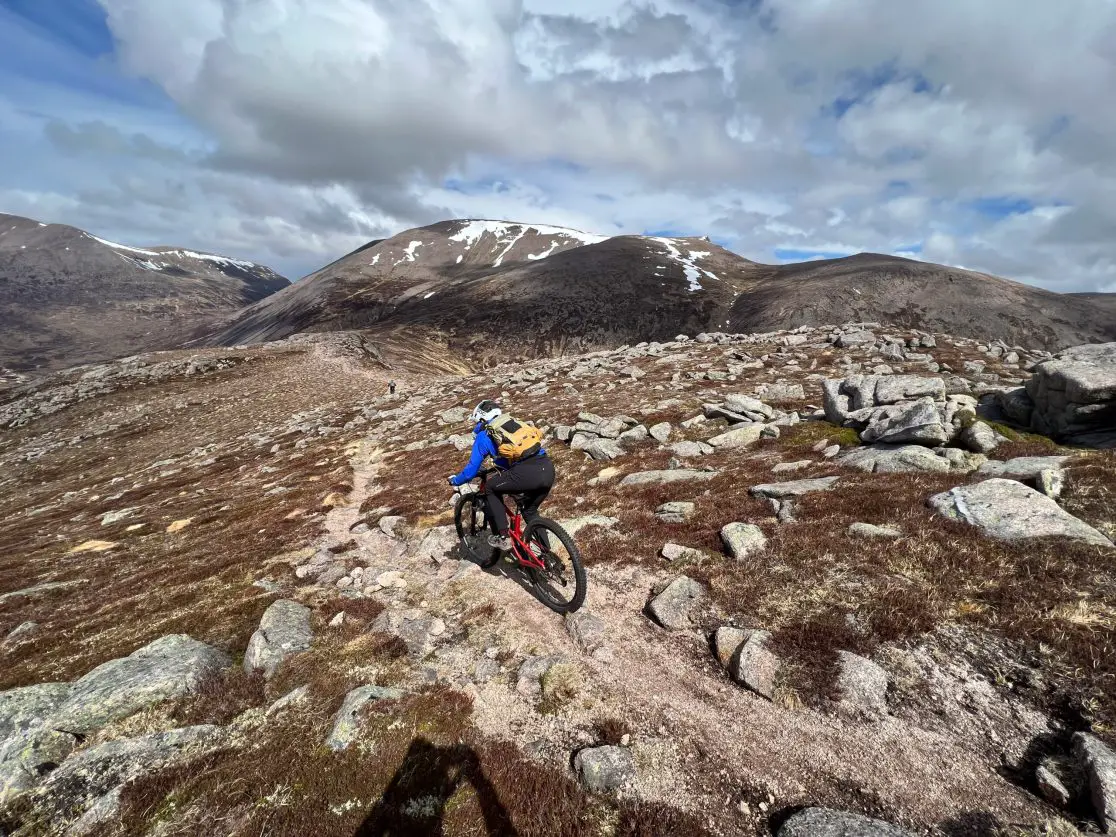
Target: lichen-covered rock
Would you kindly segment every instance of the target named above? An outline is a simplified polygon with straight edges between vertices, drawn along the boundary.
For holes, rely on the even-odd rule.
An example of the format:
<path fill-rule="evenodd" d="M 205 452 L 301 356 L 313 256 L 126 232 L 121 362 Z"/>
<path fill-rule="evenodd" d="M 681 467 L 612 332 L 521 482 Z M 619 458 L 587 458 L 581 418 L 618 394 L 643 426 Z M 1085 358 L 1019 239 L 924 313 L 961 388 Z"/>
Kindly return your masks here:
<path fill-rule="evenodd" d="M 267 677 L 271 677 L 285 658 L 293 654 L 308 650 L 311 646 L 312 636 L 309 608 L 290 600 L 277 600 L 270 605 L 261 618 L 260 626 L 250 639 L 244 658 L 244 670 L 248 673 L 261 669 Z"/>
<path fill-rule="evenodd" d="M 12 735 L 0 748 L 0 812 L 13 803 L 40 782 L 43 776 L 64 760 L 78 745 L 78 738 L 71 734 L 43 726 Z"/>
<path fill-rule="evenodd" d="M 854 449 L 836 459 L 838 464 L 871 473 L 903 473 L 918 472 L 947 473 L 952 469 L 948 460 L 925 447 L 914 445 L 895 446 L 879 444 Z"/>
<path fill-rule="evenodd" d="M 154 641 L 126 657 L 103 663 L 75 682 L 69 696 L 50 718 L 48 722 L 52 728 L 78 734 L 87 734 L 150 706 L 191 692 L 205 679 L 221 672 L 233 664 L 228 654 L 184 635 L 169 635 Z"/>
<path fill-rule="evenodd" d="M 49 718 L 54 715 L 73 693 L 74 685 L 69 683 L 45 683 L 0 692 L 0 745 L 16 734 L 40 726 Z"/>
<path fill-rule="evenodd" d="M 942 516 L 975 526 L 991 537 L 1002 540 L 1014 540 L 1050 536 L 1058 536 L 1101 546 L 1112 547 L 1113 543 L 1097 530 L 1060 508 L 1055 501 L 1020 483 L 1012 480 L 994 478 L 977 483 L 958 487 L 930 498 L 928 504 Z"/>
<path fill-rule="evenodd" d="M 729 671 L 735 681 L 769 700 L 774 698 L 777 678 L 782 666 L 780 658 L 769 648 L 770 632 L 762 630 L 755 630 L 750 633 L 744 643 L 730 660 Z"/>
<path fill-rule="evenodd" d="M 999 441 L 995 432 L 989 425 L 983 422 L 978 421 L 972 423 L 963 430 L 959 438 L 960 443 L 970 450 L 976 453 L 987 454 L 994 450 L 998 446 Z"/>
<path fill-rule="evenodd" d="M 406 694 L 401 690 L 373 685 L 365 685 L 352 690 L 347 694 L 334 718 L 334 723 L 325 744 L 334 751 L 344 750 L 356 740 L 360 730 L 359 717 L 362 710 L 371 702 L 385 700 L 398 700 Z"/>
<path fill-rule="evenodd" d="M 684 523 L 695 510 L 696 504 L 692 502 L 684 501 L 665 502 L 656 509 L 655 516 L 662 522 L 676 524 Z"/>
<path fill-rule="evenodd" d="M 630 752 L 626 748 L 617 746 L 602 746 L 579 751 L 574 758 L 574 768 L 581 783 L 587 790 L 597 793 L 608 793 L 618 790 L 636 778 L 635 764 Z"/>
<path fill-rule="evenodd" d="M 758 485 L 749 489 L 749 493 L 756 496 L 779 499 L 801 496 L 808 493 L 828 491 L 839 481 L 840 477 L 832 476 L 819 478 Z"/>
<path fill-rule="evenodd" d="M 933 446 L 947 443 L 954 434 L 944 422 L 936 404 L 930 397 L 882 408 L 873 414 L 868 424 L 861 433 L 861 438 L 864 442 L 894 444 L 913 443 Z"/>
<path fill-rule="evenodd" d="M 727 449 L 733 449 L 747 446 L 755 443 L 762 437 L 766 425 L 757 423 L 743 424 L 713 437 L 708 440 L 709 444 L 716 448 Z"/>
<path fill-rule="evenodd" d="M 766 549 L 767 540 L 762 530 L 753 524 L 734 522 L 723 527 L 720 534 L 728 552 L 735 560 L 743 560 Z"/>
<path fill-rule="evenodd" d="M 571 637 L 584 652 L 591 653 L 604 644 L 607 633 L 607 626 L 603 619 L 586 609 L 583 608 L 575 612 L 566 614 L 565 623 L 567 630 Z"/>
<path fill-rule="evenodd" d="M 118 739 L 95 746 L 68 759 L 49 775 L 32 796 L 35 812 L 58 824 L 80 816 L 101 797 L 124 783 L 220 745 L 225 733 L 220 727 L 206 725 L 183 728 L 136 738 Z"/>
<path fill-rule="evenodd" d="M 686 481 L 703 481 L 713 479 L 720 473 L 716 471 L 704 471 L 684 469 L 669 469 L 634 473 L 626 476 L 620 481 L 619 486 L 624 487 L 633 485 L 662 484 Z"/>

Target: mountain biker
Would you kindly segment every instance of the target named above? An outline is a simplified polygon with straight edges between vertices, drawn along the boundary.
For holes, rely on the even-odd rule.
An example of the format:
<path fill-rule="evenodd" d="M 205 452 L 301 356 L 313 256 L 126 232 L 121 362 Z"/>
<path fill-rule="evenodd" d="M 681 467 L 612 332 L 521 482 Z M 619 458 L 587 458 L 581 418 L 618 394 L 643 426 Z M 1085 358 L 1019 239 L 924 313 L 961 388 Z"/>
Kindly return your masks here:
<path fill-rule="evenodd" d="M 448 478 L 449 484 L 456 487 L 469 482 L 477 476 L 486 458 L 490 458 L 501 472 L 490 477 L 486 482 L 485 497 L 487 516 L 492 525 L 493 533 L 488 539 L 489 545 L 498 550 L 508 551 L 513 547 L 507 531 L 509 527 L 507 512 L 502 500 L 502 495 L 512 493 L 524 495 L 523 516 L 527 522 L 537 517 L 539 508 L 550 492 L 556 477 L 552 461 L 541 445 L 536 452 L 512 462 L 499 456 L 496 445 L 486 428 L 504 413 L 499 405 L 492 400 L 483 400 L 474 410 L 471 416 L 475 436 L 469 461 L 460 473 Z"/>

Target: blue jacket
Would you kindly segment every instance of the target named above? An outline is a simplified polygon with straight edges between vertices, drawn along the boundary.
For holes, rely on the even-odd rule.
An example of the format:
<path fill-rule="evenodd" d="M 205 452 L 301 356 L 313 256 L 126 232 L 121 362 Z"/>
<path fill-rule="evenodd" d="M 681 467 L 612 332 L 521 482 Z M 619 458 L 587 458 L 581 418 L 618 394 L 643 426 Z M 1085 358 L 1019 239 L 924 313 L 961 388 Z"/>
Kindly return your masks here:
<path fill-rule="evenodd" d="M 469 461 L 463 470 L 451 479 L 451 485 L 460 486 L 473 480 L 479 474 L 486 458 L 492 458 L 496 467 L 502 470 L 510 469 L 511 465 L 505 458 L 499 457 L 494 443 L 484 429 L 483 425 L 478 423 L 473 430 L 475 437 Z M 540 449 L 539 454 L 545 454 L 545 449 Z"/>

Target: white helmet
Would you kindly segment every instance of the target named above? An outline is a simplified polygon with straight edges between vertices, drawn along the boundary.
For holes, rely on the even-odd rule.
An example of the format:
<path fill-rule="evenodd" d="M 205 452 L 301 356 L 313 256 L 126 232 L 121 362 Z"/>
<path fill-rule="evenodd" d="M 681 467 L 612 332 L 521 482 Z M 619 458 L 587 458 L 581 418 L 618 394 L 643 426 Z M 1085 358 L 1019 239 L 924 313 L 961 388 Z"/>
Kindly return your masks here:
<path fill-rule="evenodd" d="M 489 400 L 484 400 L 477 405 L 472 414 L 472 419 L 473 423 L 490 423 L 502 414 L 502 410 L 496 402 Z"/>

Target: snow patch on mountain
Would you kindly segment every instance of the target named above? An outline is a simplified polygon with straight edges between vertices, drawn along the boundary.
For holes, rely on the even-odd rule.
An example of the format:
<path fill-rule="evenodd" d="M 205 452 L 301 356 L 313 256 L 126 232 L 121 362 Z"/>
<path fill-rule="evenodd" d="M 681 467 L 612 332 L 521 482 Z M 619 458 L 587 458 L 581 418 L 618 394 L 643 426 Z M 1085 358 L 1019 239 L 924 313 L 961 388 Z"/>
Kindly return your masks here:
<path fill-rule="evenodd" d="M 497 244 L 505 245 L 492 266 L 501 266 L 504 259 L 519 240 L 529 233 L 577 242 L 578 247 L 605 241 L 607 237 L 582 232 L 574 229 L 542 225 L 527 225 L 500 221 L 482 220 L 464 221 L 457 233 L 449 237 L 450 241 L 464 243 L 467 251 L 485 235 L 490 234 L 495 237 Z M 562 241 L 555 241 L 546 252 L 536 255 L 527 255 L 529 260 L 537 261 L 549 257 L 560 245 Z"/>
<path fill-rule="evenodd" d="M 148 256 L 157 256 L 161 254 L 154 251 L 140 249 L 105 240 L 87 233 L 83 233 L 89 238 L 109 247 L 116 249 L 135 253 Z"/>
<path fill-rule="evenodd" d="M 700 280 L 702 275 L 718 282 L 720 278 L 710 271 L 699 267 L 694 263 L 699 259 L 706 258 L 712 254 L 707 251 L 689 251 L 688 256 L 683 256 L 675 240 L 668 238 L 656 237 L 649 239 L 666 247 L 668 257 L 682 265 L 688 284 L 688 290 L 691 292 L 703 290 Z"/>

